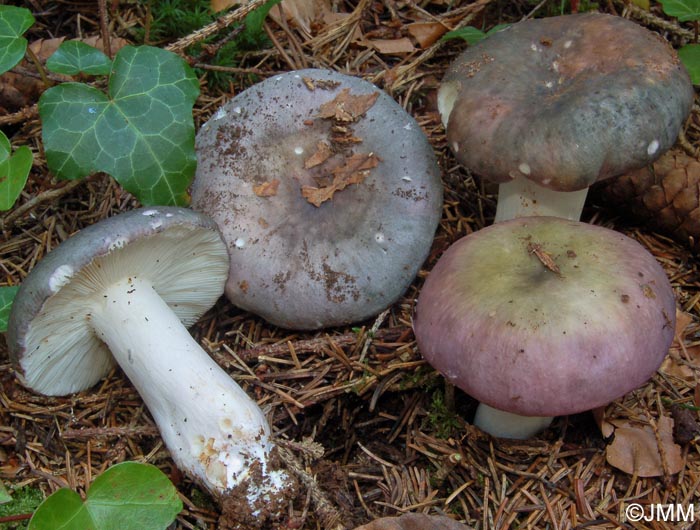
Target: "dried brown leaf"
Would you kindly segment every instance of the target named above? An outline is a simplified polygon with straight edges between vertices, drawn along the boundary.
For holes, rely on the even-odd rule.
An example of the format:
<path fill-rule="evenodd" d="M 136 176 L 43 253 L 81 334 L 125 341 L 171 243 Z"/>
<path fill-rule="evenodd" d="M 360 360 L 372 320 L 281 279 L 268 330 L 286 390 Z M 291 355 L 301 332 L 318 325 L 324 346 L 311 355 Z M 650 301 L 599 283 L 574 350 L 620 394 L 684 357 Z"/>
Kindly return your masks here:
<path fill-rule="evenodd" d="M 331 200 L 336 192 L 341 191 L 350 185 L 362 183 L 372 169 L 378 165 L 379 159 L 372 153 L 367 154 L 354 154 L 347 158 L 342 166 L 337 167 L 332 171 L 333 177 L 333 182 L 329 185 L 324 187 L 302 186 L 302 195 L 310 203 L 317 207 L 326 201 Z"/>
<path fill-rule="evenodd" d="M 327 119 L 332 119 L 343 122 L 354 122 L 371 108 L 374 104 L 379 95 L 379 92 L 374 92 L 370 94 L 354 95 L 350 95 L 350 88 L 345 88 L 332 100 L 321 105 L 317 117 Z"/>
<path fill-rule="evenodd" d="M 609 424 L 614 428 L 614 440 L 606 447 L 606 459 L 609 464 L 629 474 L 635 474 L 640 477 L 664 476 L 664 463 L 668 474 L 675 474 L 683 470 L 684 462 L 680 447 L 673 440 L 673 419 L 664 416 L 657 419 L 657 426 L 661 448 L 651 426 L 635 424 L 622 420 L 612 420 Z"/>
<path fill-rule="evenodd" d="M 256 195 L 260 197 L 269 197 L 274 196 L 277 194 L 280 181 L 279 179 L 272 179 L 274 180 L 264 182 L 258 185 L 253 186 L 253 190 Z"/>
<path fill-rule="evenodd" d="M 362 44 L 375 50 L 382 54 L 389 55 L 403 55 L 414 52 L 415 48 L 411 40 L 405 37 L 395 39 L 375 39 L 364 41 Z"/>
<path fill-rule="evenodd" d="M 311 35 L 312 22 L 323 19 L 326 14 L 331 12 L 331 8 L 329 0 L 283 0 L 280 5 L 283 13 L 287 21 L 303 30 L 307 35 Z M 270 17 L 279 24 L 281 22 L 279 9 L 273 8 L 270 12 Z"/>
<path fill-rule="evenodd" d="M 332 152 L 331 147 L 328 142 L 322 141 L 318 141 L 316 150 L 304 163 L 304 168 L 309 169 L 315 167 L 323 163 L 331 157 L 333 153 Z"/>
<path fill-rule="evenodd" d="M 436 22 L 417 22 L 406 25 L 409 33 L 417 42 L 422 49 L 427 48 L 433 44 L 448 31 L 448 28 L 443 24 Z"/>

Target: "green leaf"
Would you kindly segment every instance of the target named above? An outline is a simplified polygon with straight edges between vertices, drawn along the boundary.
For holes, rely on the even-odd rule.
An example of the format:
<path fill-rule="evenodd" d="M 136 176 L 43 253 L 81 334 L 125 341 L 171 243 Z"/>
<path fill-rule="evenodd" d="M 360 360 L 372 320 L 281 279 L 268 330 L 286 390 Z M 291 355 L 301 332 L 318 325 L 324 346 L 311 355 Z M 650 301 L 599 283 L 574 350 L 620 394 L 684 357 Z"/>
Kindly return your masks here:
<path fill-rule="evenodd" d="M 31 170 L 33 159 L 33 155 L 30 149 L 26 146 L 20 146 L 12 156 L 10 142 L 2 131 L 0 131 L 0 212 L 11 208 L 20 194 L 27 180 L 30 169 Z"/>
<path fill-rule="evenodd" d="M 65 83 L 49 89 L 42 94 L 39 103 L 39 110 L 43 125 L 43 139 L 48 166 L 59 178 L 76 179 L 98 171 L 107 172 L 145 205 L 184 205 L 188 203 L 187 189 L 193 177 L 196 164 L 192 109 L 199 92 L 198 81 L 190 67 L 175 53 L 149 46 L 127 46 L 120 50 L 114 60 L 107 93 L 81 83 Z"/>
<path fill-rule="evenodd" d="M 97 478 L 87 492 L 85 503 L 78 494 L 69 489 L 60 489 L 45 500 L 37 509 L 28 526 L 28 530 L 157 530 L 166 528 L 182 509 L 182 504 L 173 485 L 159 469 L 152 465 L 133 462 L 125 462 L 111 467 Z"/>
<path fill-rule="evenodd" d="M 6 332 L 8 323 L 9 316 L 13 301 L 19 289 L 19 286 L 5 286 L 0 288 L 0 333 Z"/>
<path fill-rule="evenodd" d="M 11 6 L 0 5 L 0 74 L 4 73 L 16 65 L 23 57 L 27 47 L 27 40 L 22 36 L 35 20 L 29 9 Z"/>
<path fill-rule="evenodd" d="M 700 44 L 690 44 L 679 48 L 678 54 L 682 62 L 688 71 L 692 82 L 695 85 L 700 85 Z"/>
<path fill-rule="evenodd" d="M 692 21 L 700 19 L 700 2 L 697 0 L 660 0 L 665 14 L 669 16 L 677 18 L 680 21 Z"/>
<path fill-rule="evenodd" d="M 465 41 L 470 45 L 473 45 L 493 34 L 509 26 L 511 24 L 500 24 L 495 26 L 487 32 L 485 32 L 473 26 L 468 26 L 448 32 L 443 36 L 441 40 L 461 39 Z"/>
<path fill-rule="evenodd" d="M 48 59 L 45 66 L 51 71 L 58 73 L 69 75 L 76 75 L 80 73 L 91 75 L 106 75 L 110 73 L 112 65 L 112 61 L 102 52 L 94 47 L 77 40 L 73 40 L 63 42 L 56 51 Z"/>
<path fill-rule="evenodd" d="M 244 29 L 237 40 L 250 46 L 254 46 L 260 43 L 263 32 L 263 26 L 265 19 L 273 7 L 281 2 L 281 0 L 270 0 L 249 13 L 244 20 Z"/>
<path fill-rule="evenodd" d="M 11 495 L 1 480 L 0 483 L 0 504 L 5 504 L 12 501 L 12 497 Z"/>

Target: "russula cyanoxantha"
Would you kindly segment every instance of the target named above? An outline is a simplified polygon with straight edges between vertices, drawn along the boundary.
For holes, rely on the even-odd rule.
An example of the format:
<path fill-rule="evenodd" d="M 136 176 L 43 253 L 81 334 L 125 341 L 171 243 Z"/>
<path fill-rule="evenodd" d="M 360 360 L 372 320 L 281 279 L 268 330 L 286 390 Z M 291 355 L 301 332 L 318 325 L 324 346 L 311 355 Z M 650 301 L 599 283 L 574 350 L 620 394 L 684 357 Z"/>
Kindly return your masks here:
<path fill-rule="evenodd" d="M 211 215 L 219 225 L 231 254 L 231 270 L 225 293 L 235 305 L 258 314 L 273 324 L 294 329 L 313 329 L 356 322 L 375 315 L 396 301 L 410 284 L 429 251 L 442 210 L 441 174 L 431 147 L 417 122 L 387 94 L 365 80 L 325 70 L 309 69 L 273 76 L 237 95 L 218 110 L 197 134 L 198 169 L 192 188 L 192 207 Z"/>
<path fill-rule="evenodd" d="M 464 51 L 451 65 L 439 89 L 439 106 L 449 143 L 459 162 L 478 175 L 500 185 L 496 221 L 529 215 L 554 215 L 578 221 L 590 184 L 650 164 L 673 144 L 693 103 L 694 91 L 688 74 L 670 45 L 658 35 L 626 19 L 599 13 L 587 13 L 523 21 L 496 33 Z"/>
<path fill-rule="evenodd" d="M 229 268 L 228 251 L 213 220 L 185 208 L 159 207 L 129 211 L 85 228 L 46 255 L 26 277 L 16 297 L 9 319 L 7 343 L 21 383 L 42 394 L 58 396 L 86 390 L 107 374 L 116 361 L 143 398 L 177 466 L 218 497 L 243 483 L 253 511 L 257 503 L 267 504 L 284 490 L 286 475 L 267 464 L 272 446 L 268 422 L 257 404 L 205 352 L 186 330 L 222 295 Z M 252 468 L 256 468 L 254 480 L 249 480 Z"/>
<path fill-rule="evenodd" d="M 430 273 L 419 295 L 413 324 L 418 345 L 424 357 L 452 383 L 481 402 L 474 423 L 497 437 L 527 438 L 547 424 L 551 417 L 576 413 L 606 404 L 645 383 L 661 364 L 674 336 L 675 296 L 661 265 L 639 243 L 620 233 L 596 226 L 554 217 L 525 217 L 494 224 L 460 239 L 442 255 Z"/>

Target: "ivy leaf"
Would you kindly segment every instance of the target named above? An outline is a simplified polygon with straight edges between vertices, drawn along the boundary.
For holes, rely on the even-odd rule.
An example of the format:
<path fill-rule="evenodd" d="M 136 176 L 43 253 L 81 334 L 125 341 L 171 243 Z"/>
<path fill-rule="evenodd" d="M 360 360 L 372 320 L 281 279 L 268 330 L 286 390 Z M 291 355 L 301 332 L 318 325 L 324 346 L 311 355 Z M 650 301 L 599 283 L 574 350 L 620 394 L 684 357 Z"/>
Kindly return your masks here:
<path fill-rule="evenodd" d="M 96 48 L 78 40 L 73 40 L 69 41 L 64 41 L 59 47 L 54 54 L 49 57 L 46 63 L 46 67 L 51 71 L 62 74 L 71 75 L 76 75 L 80 73 L 91 75 L 106 75 L 110 73 L 112 65 L 112 61 L 102 52 Z"/>
<path fill-rule="evenodd" d="M 8 323 L 9 316 L 13 301 L 19 289 L 19 286 L 5 286 L 0 288 L 0 333 L 6 332 Z"/>
<path fill-rule="evenodd" d="M 22 36 L 35 20 L 29 9 L 11 6 L 0 5 L 0 74 L 4 73 L 16 65 L 24 56 L 27 46 L 27 40 Z"/>
<path fill-rule="evenodd" d="M 700 44 L 690 44 L 679 48 L 678 54 L 682 62 L 688 71 L 692 82 L 695 85 L 700 85 Z"/>
<path fill-rule="evenodd" d="M 692 21 L 700 19 L 700 3 L 696 0 L 660 0 L 664 13 L 669 16 L 677 18 L 680 22 L 688 21 Z"/>
<path fill-rule="evenodd" d="M 11 151 L 11 145 L 4 133 L 0 130 L 0 211 L 9 210 L 13 205 L 20 194 L 26 182 L 33 160 L 33 156 L 31 150 L 26 146 L 20 146 L 12 156 Z"/>
<path fill-rule="evenodd" d="M 510 24 L 498 24 L 487 32 L 485 32 L 473 26 L 468 26 L 455 30 L 447 32 L 442 38 L 442 41 L 460 38 L 468 43 L 468 45 L 473 45 L 493 34 L 503 29 L 507 28 Z"/>
<path fill-rule="evenodd" d="M 182 503 L 177 495 L 177 491 L 167 477 L 155 466 L 133 462 L 124 462 L 113 466 L 96 478 L 86 495 L 87 499 L 84 503 L 77 493 L 67 488 L 60 489 L 50 496 L 38 507 L 28 525 L 28 530 L 70 530 L 74 529 L 109 530 L 138 530 L 145 529 L 154 530 L 165 529 L 175 518 L 182 509 Z"/>
<path fill-rule="evenodd" d="M 198 81 L 190 67 L 175 53 L 149 46 L 126 46 L 119 51 L 114 60 L 107 93 L 81 83 L 65 83 L 49 89 L 42 94 L 39 103 L 39 111 L 43 124 L 43 139 L 48 166 L 59 178 L 75 179 L 100 171 L 110 174 L 127 190 L 132 193 L 145 205 L 186 205 L 189 200 L 187 189 L 194 175 L 195 166 L 193 106 L 199 92 Z"/>

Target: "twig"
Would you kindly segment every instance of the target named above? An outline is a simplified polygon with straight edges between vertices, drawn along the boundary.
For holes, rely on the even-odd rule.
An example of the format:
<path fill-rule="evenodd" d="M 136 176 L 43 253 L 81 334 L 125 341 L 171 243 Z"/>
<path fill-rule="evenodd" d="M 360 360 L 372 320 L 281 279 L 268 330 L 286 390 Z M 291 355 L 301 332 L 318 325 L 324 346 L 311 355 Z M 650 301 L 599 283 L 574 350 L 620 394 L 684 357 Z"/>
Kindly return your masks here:
<path fill-rule="evenodd" d="M 623 16 L 627 13 L 640 20 L 645 24 L 654 26 L 684 39 L 691 40 L 694 38 L 694 33 L 680 26 L 676 23 L 659 17 L 635 5 L 628 1 L 620 0 L 613 0 L 614 4 L 623 9 Z"/>
<path fill-rule="evenodd" d="M 59 188 L 48 190 L 40 193 L 8 214 L 4 219 L 0 219 L 0 229 L 5 230 L 13 226 L 17 219 L 23 216 L 41 203 L 57 199 L 67 194 L 82 183 L 85 179 L 71 180 L 65 185 Z"/>
<path fill-rule="evenodd" d="M 34 118 L 38 117 L 38 106 L 39 105 L 35 104 L 30 106 L 25 107 L 16 112 L 2 116 L 0 116 L 0 126 L 13 124 L 27 121 Z"/>
<path fill-rule="evenodd" d="M 231 12 L 224 15 L 213 22 L 167 46 L 166 49 L 175 53 L 181 53 L 188 47 L 203 40 L 227 27 L 232 24 L 246 17 L 249 13 L 262 6 L 268 0 L 252 0 L 251 2 Z"/>
<path fill-rule="evenodd" d="M 99 19 L 100 25 L 100 30 L 103 42 L 103 51 L 108 57 L 112 58 L 111 42 L 109 30 L 107 6 L 107 0 L 98 0 Z"/>

